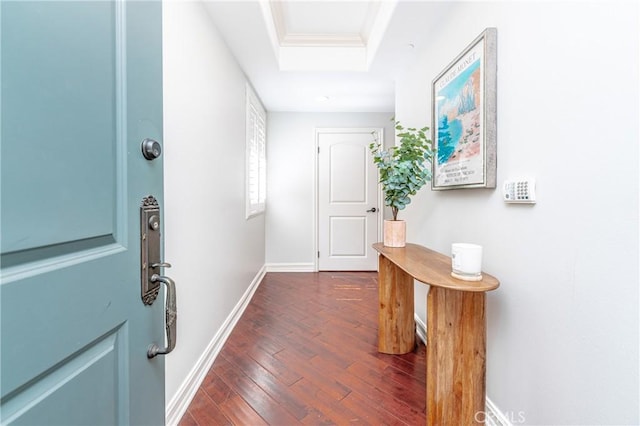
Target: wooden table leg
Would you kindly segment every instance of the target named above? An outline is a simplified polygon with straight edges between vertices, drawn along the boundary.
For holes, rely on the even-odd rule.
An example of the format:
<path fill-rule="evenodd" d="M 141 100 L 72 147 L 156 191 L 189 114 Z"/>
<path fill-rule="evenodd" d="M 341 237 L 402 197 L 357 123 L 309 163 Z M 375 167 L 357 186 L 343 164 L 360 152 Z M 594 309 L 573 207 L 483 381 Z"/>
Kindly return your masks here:
<path fill-rule="evenodd" d="M 485 292 L 466 292 L 431 286 L 427 298 L 427 425 L 468 425 L 484 423 L 485 399 L 486 337 Z"/>
<path fill-rule="evenodd" d="M 379 316 L 378 339 L 378 352 L 392 354 L 402 354 L 410 352 L 415 348 L 414 296 L 414 278 L 391 262 L 386 257 L 379 255 Z"/>

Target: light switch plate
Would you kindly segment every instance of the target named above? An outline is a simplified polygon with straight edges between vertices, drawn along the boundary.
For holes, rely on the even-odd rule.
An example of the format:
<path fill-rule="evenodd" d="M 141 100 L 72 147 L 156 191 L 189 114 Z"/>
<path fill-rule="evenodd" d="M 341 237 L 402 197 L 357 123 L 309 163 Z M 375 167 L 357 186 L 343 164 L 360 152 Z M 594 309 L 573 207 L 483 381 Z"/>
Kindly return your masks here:
<path fill-rule="evenodd" d="M 508 180 L 503 183 L 503 199 L 505 203 L 523 203 L 532 204 L 536 203 L 535 179 L 527 178 L 526 179 Z"/>

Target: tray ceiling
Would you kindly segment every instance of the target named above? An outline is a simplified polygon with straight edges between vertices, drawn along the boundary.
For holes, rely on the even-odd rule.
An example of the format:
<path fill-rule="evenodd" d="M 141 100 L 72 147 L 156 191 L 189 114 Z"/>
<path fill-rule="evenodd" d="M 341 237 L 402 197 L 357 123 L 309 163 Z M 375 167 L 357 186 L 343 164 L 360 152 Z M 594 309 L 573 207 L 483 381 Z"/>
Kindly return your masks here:
<path fill-rule="evenodd" d="M 450 1 L 344 0 L 336 1 L 314 0 L 253 0 L 237 1 L 205 0 L 204 4 L 216 28 L 242 68 L 268 111 L 393 112 L 395 101 L 395 78 L 414 60 L 419 49 L 433 34 L 455 3 Z M 430 83 L 425 80 L 425 92 Z"/>

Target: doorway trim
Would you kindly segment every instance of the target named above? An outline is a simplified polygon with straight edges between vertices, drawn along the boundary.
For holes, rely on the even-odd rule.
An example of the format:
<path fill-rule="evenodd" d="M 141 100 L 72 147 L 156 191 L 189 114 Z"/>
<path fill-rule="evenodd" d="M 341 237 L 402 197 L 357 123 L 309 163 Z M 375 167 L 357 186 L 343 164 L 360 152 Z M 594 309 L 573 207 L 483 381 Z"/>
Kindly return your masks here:
<path fill-rule="evenodd" d="M 319 184 L 319 139 L 321 134 L 344 133 L 362 133 L 363 131 L 372 132 L 377 132 L 379 142 L 384 146 L 384 127 L 348 127 L 344 128 L 326 127 L 316 127 L 314 131 L 314 174 L 313 197 L 313 224 L 314 228 L 313 237 L 313 245 L 314 249 L 313 258 L 313 272 L 319 272 L 319 198 Z M 381 187 L 378 182 L 378 199 L 377 208 L 379 212 L 377 223 L 377 235 L 378 241 L 382 241 L 382 234 L 384 214 L 384 207 Z M 379 181 L 379 171 L 376 175 L 376 180 Z"/>

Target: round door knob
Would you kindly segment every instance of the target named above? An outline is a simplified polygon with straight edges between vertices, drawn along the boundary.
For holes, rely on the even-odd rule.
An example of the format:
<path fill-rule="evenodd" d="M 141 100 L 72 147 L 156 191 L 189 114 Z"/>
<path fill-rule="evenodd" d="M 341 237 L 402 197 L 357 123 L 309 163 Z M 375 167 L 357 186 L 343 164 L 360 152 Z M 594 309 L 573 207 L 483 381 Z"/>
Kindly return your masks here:
<path fill-rule="evenodd" d="M 147 160 L 153 160 L 161 156 L 162 150 L 160 143 L 152 139 L 146 138 L 142 143 L 141 147 L 143 155 Z"/>
<path fill-rule="evenodd" d="M 374 207 L 372 208 L 366 211 L 369 212 L 376 212 L 377 210 L 378 209 Z"/>

